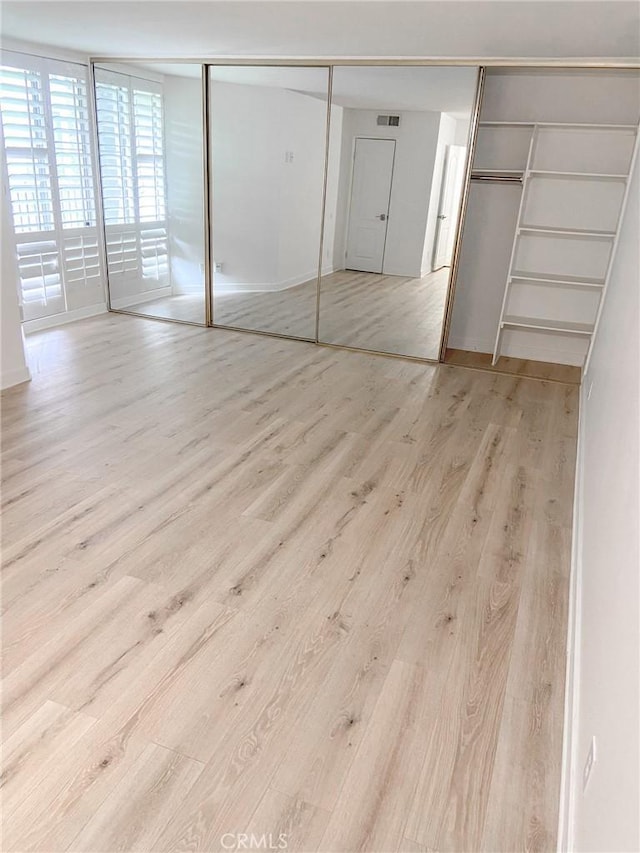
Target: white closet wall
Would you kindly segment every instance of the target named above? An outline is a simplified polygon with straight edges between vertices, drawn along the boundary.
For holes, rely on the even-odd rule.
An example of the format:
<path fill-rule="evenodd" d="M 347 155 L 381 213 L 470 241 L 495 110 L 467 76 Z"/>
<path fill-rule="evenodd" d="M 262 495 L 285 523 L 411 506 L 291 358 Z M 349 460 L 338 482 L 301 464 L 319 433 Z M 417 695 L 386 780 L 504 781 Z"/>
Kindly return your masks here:
<path fill-rule="evenodd" d="M 460 256 L 449 347 L 551 362 L 582 365 L 587 350 L 607 276 L 634 147 L 640 108 L 640 77 L 636 71 L 498 70 L 488 71 L 472 174 L 511 180 L 472 182 Z"/>

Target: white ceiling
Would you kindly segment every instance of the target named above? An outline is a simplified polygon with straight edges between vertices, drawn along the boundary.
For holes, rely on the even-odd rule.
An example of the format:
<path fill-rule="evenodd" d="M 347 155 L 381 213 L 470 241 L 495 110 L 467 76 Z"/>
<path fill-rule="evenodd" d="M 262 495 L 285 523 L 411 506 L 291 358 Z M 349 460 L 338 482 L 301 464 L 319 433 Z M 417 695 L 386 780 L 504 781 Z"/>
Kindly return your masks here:
<path fill-rule="evenodd" d="M 8 0 L 2 4 L 2 31 L 4 36 L 79 51 L 86 55 L 154 57 L 254 56 L 435 57 L 632 57 L 640 54 L 640 4 L 633 0 L 427 0 L 423 2 L 346 0 L 297 2 L 242 0 L 221 2 L 114 0 Z"/>

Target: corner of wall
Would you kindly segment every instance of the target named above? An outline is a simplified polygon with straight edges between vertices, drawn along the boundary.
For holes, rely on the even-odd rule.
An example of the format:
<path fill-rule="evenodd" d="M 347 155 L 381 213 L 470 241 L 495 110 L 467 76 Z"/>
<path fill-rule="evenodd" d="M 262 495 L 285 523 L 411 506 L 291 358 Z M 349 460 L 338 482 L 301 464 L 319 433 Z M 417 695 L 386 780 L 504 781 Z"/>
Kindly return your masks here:
<path fill-rule="evenodd" d="M 31 374 L 29 369 L 26 365 L 25 367 L 0 372 L 0 390 L 4 390 L 31 381 Z"/>
<path fill-rule="evenodd" d="M 0 256 L 0 389 L 5 389 L 30 380 L 30 373 L 26 360 L 17 285 L 18 279 L 17 263 L 12 249 L 14 242 L 6 191 L 3 186 L 1 199 Z"/>

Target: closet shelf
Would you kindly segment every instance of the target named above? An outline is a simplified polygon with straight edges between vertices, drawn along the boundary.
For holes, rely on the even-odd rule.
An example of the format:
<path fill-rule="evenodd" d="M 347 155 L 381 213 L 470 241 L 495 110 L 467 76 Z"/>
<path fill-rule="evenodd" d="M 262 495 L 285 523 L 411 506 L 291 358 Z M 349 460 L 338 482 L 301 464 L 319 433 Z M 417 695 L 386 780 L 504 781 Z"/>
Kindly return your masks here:
<path fill-rule="evenodd" d="M 613 239 L 615 236 L 615 231 L 566 228 L 521 225 L 518 229 L 518 233 L 529 233 L 556 236 L 564 236 L 590 238 Z"/>
<path fill-rule="evenodd" d="M 516 328 L 556 332 L 564 334 L 590 335 L 593 331 L 593 324 L 556 320 L 551 320 L 531 317 L 512 315 L 507 315 L 502 318 L 501 325 Z"/>
<path fill-rule="evenodd" d="M 500 358 L 504 332 L 540 333 L 571 337 L 585 345 L 590 341 L 607 286 L 612 253 L 615 249 L 617 226 L 611 223 L 617 206 L 615 220 L 619 222 L 629 188 L 629 175 L 621 173 L 626 156 L 632 163 L 631 144 L 637 152 L 639 132 L 635 124 L 580 122 L 502 122 L 484 121 L 481 125 L 495 128 L 494 133 L 485 132 L 487 144 L 493 139 L 506 143 L 514 137 L 521 155 L 522 137 L 529 136 L 529 145 L 511 255 L 496 334 L 492 365 Z M 577 273 L 581 268 L 592 275 L 579 275 L 562 272 L 562 267 Z M 549 318 L 548 314 L 562 314 L 563 320 Z M 606 263 L 607 273 L 601 272 Z"/>
<path fill-rule="evenodd" d="M 534 169 L 529 172 L 530 176 L 538 177 L 550 177 L 571 178 L 593 180 L 617 180 L 626 182 L 629 177 L 625 174 L 615 174 L 583 172 L 556 171 L 546 170 L 538 170 Z"/>
<path fill-rule="evenodd" d="M 525 273 L 519 274 L 515 271 L 509 279 L 509 283 L 513 284 L 514 282 L 545 286 L 581 287 L 595 289 L 604 288 L 604 281 L 596 279 L 572 277 L 571 276 L 557 277 L 544 274 L 539 274 Z"/>

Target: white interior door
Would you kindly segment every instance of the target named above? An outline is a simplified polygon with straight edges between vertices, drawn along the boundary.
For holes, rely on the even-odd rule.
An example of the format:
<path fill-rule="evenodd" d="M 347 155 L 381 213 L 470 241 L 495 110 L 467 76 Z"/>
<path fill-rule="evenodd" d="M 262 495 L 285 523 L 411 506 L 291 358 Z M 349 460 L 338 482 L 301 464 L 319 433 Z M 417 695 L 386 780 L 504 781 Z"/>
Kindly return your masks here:
<path fill-rule="evenodd" d="M 446 148 L 442 180 L 432 267 L 435 270 L 451 264 L 459 209 L 460 196 L 463 185 L 466 154 L 466 146 L 450 145 Z"/>
<path fill-rule="evenodd" d="M 385 139 L 356 138 L 355 143 L 353 174 L 347 245 L 346 268 L 353 270 L 377 273 L 382 273 L 387 229 L 395 150 L 395 140 Z"/>

